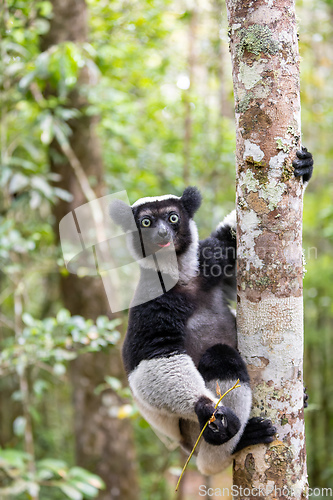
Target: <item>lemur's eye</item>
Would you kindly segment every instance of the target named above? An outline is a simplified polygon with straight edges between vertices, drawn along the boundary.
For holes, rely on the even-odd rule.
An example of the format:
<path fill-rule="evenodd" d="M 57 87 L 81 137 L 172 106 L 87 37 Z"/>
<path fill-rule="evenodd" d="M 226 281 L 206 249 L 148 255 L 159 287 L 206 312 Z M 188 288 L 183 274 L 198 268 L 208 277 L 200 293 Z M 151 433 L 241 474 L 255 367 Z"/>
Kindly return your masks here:
<path fill-rule="evenodd" d="M 141 224 L 144 228 L 148 228 L 151 224 L 151 220 L 148 218 L 144 218 L 143 220 L 142 218 Z"/>
<path fill-rule="evenodd" d="M 174 224 L 178 222 L 179 220 L 179 216 L 176 214 L 171 214 L 169 218 L 169 221 Z"/>

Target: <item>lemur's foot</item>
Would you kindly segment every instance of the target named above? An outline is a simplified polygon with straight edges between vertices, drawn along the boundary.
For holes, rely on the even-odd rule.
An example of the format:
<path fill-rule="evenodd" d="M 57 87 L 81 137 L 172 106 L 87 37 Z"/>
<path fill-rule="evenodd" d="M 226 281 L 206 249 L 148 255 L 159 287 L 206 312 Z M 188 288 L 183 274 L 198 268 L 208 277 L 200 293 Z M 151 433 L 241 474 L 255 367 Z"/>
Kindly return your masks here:
<path fill-rule="evenodd" d="M 260 417 L 252 417 L 248 422 L 245 428 L 241 438 L 234 450 L 233 453 L 237 452 L 244 448 L 255 444 L 264 443 L 268 444 L 274 440 L 274 436 L 277 431 L 275 427 L 272 424 L 271 420 Z"/>
<path fill-rule="evenodd" d="M 211 418 L 214 413 L 215 420 L 208 424 L 203 434 L 204 439 L 210 444 L 215 445 L 220 445 L 226 442 L 237 434 L 241 426 L 241 424 L 235 413 L 229 407 L 220 406 L 216 409 L 210 400 L 205 397 L 200 398 L 195 407 L 201 429 L 205 426 L 206 422 Z"/>

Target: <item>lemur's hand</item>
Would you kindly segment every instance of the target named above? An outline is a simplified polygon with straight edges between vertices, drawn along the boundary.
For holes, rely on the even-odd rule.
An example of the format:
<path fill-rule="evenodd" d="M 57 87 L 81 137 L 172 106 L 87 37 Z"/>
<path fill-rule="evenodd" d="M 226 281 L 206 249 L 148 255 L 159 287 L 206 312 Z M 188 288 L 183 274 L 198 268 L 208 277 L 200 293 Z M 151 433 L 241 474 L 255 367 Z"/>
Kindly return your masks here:
<path fill-rule="evenodd" d="M 304 392 L 303 396 L 304 408 L 307 408 L 308 407 L 308 403 L 309 397 L 307 392 L 307 388 L 305 386 L 304 388 Z"/>
<path fill-rule="evenodd" d="M 302 146 L 302 149 L 296 152 L 297 157 L 293 160 L 292 164 L 294 168 L 294 173 L 295 177 L 302 177 L 304 182 L 308 182 L 312 176 L 313 170 L 313 160 L 312 153 L 308 152 L 306 148 Z"/>
<path fill-rule="evenodd" d="M 201 430 L 214 413 L 215 420 L 208 424 L 203 434 L 205 441 L 212 445 L 220 445 L 226 442 L 237 434 L 241 426 L 241 424 L 235 413 L 229 407 L 220 406 L 216 409 L 210 400 L 205 397 L 200 398 L 195 407 L 195 410 L 197 414 Z"/>

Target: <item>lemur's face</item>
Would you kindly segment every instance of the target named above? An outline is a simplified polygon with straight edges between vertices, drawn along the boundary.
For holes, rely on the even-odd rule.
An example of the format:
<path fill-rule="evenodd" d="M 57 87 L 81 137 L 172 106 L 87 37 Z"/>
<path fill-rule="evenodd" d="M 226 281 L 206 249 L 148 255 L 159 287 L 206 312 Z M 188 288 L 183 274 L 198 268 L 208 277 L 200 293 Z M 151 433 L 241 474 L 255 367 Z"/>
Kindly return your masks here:
<path fill-rule="evenodd" d="M 133 254 L 139 259 L 141 259 L 162 250 L 165 255 L 172 251 L 179 255 L 183 254 L 189 248 L 192 243 L 197 242 L 197 231 L 193 219 L 194 214 L 199 207 L 201 202 L 201 196 L 199 191 L 193 187 L 187 187 L 181 197 L 167 195 L 150 198 L 142 198 L 136 202 L 130 207 L 119 200 L 115 200 L 110 206 L 110 214 L 115 223 L 120 225 L 126 231 L 131 231 L 129 243 Z M 133 231 L 133 216 L 135 221 L 138 231 Z"/>
<path fill-rule="evenodd" d="M 192 241 L 192 237 L 190 227 L 190 219 L 179 200 L 170 200 L 150 202 L 139 206 L 133 210 L 135 220 L 140 234 L 145 256 L 150 255 L 162 249 L 165 251 L 174 250 L 179 254 L 185 251 Z"/>

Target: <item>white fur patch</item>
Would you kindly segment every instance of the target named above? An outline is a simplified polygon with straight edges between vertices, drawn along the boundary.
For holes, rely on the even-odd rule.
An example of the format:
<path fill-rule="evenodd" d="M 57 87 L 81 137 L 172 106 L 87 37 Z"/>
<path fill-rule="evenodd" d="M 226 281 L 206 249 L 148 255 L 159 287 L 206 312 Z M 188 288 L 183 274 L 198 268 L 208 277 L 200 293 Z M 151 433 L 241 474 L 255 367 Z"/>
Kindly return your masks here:
<path fill-rule="evenodd" d="M 190 229 L 192 240 L 192 242 L 187 250 L 181 255 L 178 258 L 179 281 L 183 284 L 187 283 L 193 278 L 198 275 L 199 266 L 198 255 L 199 239 L 197 227 L 194 220 L 190 219 Z"/>
<path fill-rule="evenodd" d="M 236 210 L 234 210 L 228 214 L 218 225 L 216 229 L 218 230 L 224 227 L 229 226 L 234 229 L 236 230 L 237 221 L 236 218 Z"/>
<path fill-rule="evenodd" d="M 179 200 L 181 198 L 179 197 L 174 195 L 168 194 L 166 195 L 159 196 L 153 197 L 147 197 L 141 198 L 134 203 L 133 203 L 131 207 L 134 208 L 135 208 L 144 204 L 149 203 L 162 201 L 170 199 L 175 199 Z"/>

